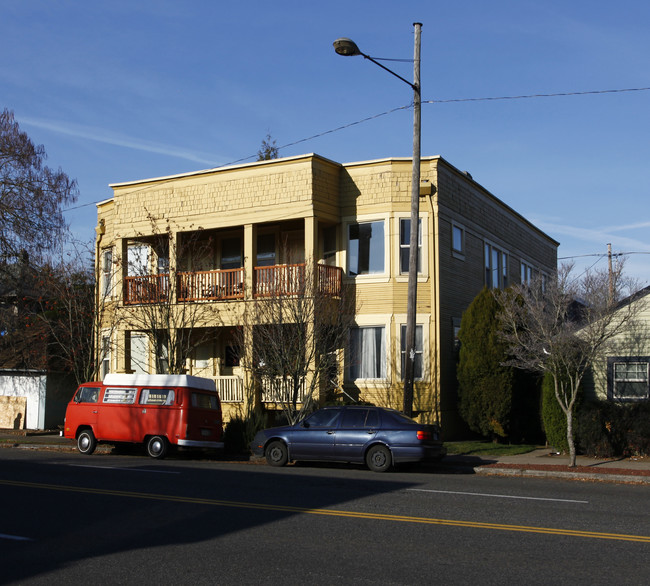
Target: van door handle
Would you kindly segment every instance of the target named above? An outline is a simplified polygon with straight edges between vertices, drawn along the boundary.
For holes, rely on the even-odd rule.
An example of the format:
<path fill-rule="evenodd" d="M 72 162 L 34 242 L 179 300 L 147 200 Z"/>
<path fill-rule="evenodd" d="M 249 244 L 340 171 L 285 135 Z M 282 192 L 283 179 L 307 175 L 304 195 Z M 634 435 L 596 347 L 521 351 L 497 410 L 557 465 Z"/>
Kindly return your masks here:
<path fill-rule="evenodd" d="M 97 414 L 99 412 L 97 410 L 93 410 L 92 412 L 93 414 Z"/>

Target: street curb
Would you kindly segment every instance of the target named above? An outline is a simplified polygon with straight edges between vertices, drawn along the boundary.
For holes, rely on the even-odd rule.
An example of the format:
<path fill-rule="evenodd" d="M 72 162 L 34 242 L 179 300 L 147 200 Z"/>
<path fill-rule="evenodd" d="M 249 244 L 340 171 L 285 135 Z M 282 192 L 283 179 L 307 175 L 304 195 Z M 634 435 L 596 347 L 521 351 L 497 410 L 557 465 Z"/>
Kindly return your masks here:
<path fill-rule="evenodd" d="M 474 467 L 474 473 L 482 475 L 490 475 L 528 477 L 557 478 L 562 478 L 574 480 L 587 480 L 605 482 L 622 482 L 629 483 L 650 484 L 650 477 L 646 476 L 596 473 L 569 472 L 546 470 L 535 470 L 523 468 L 514 468 L 484 467 Z"/>

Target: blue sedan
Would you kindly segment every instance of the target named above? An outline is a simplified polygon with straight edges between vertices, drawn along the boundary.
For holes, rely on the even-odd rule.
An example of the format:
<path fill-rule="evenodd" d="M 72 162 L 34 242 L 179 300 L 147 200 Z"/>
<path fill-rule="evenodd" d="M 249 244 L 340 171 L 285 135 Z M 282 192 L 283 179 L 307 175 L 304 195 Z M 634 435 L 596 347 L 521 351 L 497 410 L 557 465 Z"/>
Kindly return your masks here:
<path fill-rule="evenodd" d="M 447 452 L 440 439 L 438 426 L 418 423 L 395 410 L 371 406 L 332 406 L 319 409 L 300 422 L 293 425 L 266 429 L 257 433 L 250 446 L 254 455 L 264 457 L 271 466 L 283 466 L 292 461 L 323 461 L 365 463 L 371 471 L 384 472 L 397 463 L 435 461 L 441 459 Z"/>

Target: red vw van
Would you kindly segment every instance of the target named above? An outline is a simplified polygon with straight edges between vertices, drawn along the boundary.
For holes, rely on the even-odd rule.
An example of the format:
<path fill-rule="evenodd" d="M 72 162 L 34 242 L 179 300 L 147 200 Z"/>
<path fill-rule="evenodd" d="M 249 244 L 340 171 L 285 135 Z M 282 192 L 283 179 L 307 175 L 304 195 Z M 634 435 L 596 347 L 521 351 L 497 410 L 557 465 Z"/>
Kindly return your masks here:
<path fill-rule="evenodd" d="M 76 440 L 79 452 L 92 455 L 98 442 L 112 442 L 143 443 L 152 458 L 163 458 L 168 452 L 170 445 L 191 448 L 224 449 L 221 405 L 213 380 L 186 375 L 151 375 L 107 374 L 103 382 L 87 383 L 81 385 L 68 405 L 62 435 L 67 438 Z"/>

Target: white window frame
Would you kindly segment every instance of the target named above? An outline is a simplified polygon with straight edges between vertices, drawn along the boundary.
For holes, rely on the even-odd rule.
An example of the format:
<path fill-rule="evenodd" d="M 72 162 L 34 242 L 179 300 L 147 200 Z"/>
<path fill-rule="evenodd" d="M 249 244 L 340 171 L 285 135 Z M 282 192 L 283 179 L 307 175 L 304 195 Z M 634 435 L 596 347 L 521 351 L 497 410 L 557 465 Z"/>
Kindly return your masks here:
<path fill-rule="evenodd" d="M 345 231 L 345 256 L 346 276 L 351 279 L 367 282 L 384 282 L 388 281 L 390 274 L 390 224 L 388 215 L 364 215 L 362 216 L 346 218 L 343 223 Z M 350 251 L 350 226 L 360 224 L 375 223 L 383 222 L 384 236 L 383 250 L 384 256 L 383 265 L 383 271 L 381 272 L 362 274 L 350 274 L 350 262 L 351 258 Z"/>
<path fill-rule="evenodd" d="M 113 259 L 113 248 L 106 248 L 102 250 L 101 259 L 102 267 L 101 265 L 102 279 L 102 292 L 105 299 L 113 298 L 113 278 L 114 268 L 112 259 Z"/>
<path fill-rule="evenodd" d="M 150 374 L 149 369 L 149 340 L 147 335 L 136 332 L 132 332 L 130 335 L 130 369 L 136 374 Z"/>
<path fill-rule="evenodd" d="M 408 279 L 408 269 L 402 272 L 401 253 L 402 249 L 410 251 L 410 215 L 404 214 L 399 214 L 394 219 L 394 239 L 390 240 L 394 243 L 394 248 L 396 252 L 394 261 L 396 281 L 403 282 Z M 428 274 L 428 214 L 420 214 L 419 219 L 419 230 L 418 257 L 419 257 L 417 278 L 419 282 L 426 281 Z M 408 220 L 409 230 L 409 242 L 402 244 L 402 224 L 404 220 Z"/>
<path fill-rule="evenodd" d="M 645 356 L 641 357 L 612 357 L 608 358 L 608 386 L 607 393 L 610 400 L 629 402 L 648 400 L 650 399 L 650 357 Z M 644 385 L 646 389 L 645 396 L 633 395 L 622 395 L 617 392 L 617 383 L 623 384 L 626 383 L 640 383 Z M 617 365 L 622 365 L 628 368 L 632 365 L 643 366 L 636 371 L 642 376 L 636 378 L 622 377 L 617 377 Z"/>
<path fill-rule="evenodd" d="M 466 242 L 465 243 L 466 235 L 466 231 L 464 226 L 455 222 L 452 222 L 451 229 L 451 245 L 452 255 L 456 258 L 464 260 L 465 256 Z M 460 239 L 460 248 L 456 248 L 456 233 L 459 233 Z"/>
<path fill-rule="evenodd" d="M 422 327 L 422 378 L 414 378 L 415 381 L 428 381 L 430 378 L 430 357 L 429 346 L 430 342 L 429 338 L 431 317 L 430 314 L 418 313 L 417 318 L 416 327 Z M 396 314 L 394 317 L 395 328 L 394 345 L 394 350 L 396 358 L 396 364 L 398 372 L 396 374 L 400 381 L 404 380 L 404 374 L 402 364 L 402 328 L 405 328 L 407 324 L 407 314 Z"/>

